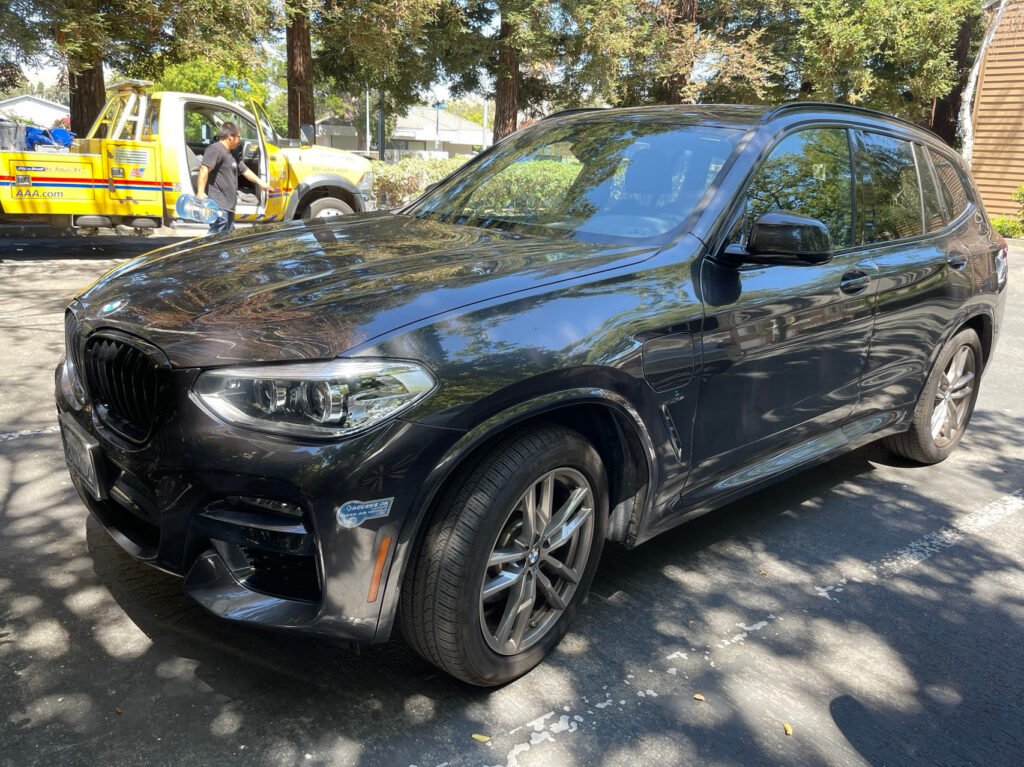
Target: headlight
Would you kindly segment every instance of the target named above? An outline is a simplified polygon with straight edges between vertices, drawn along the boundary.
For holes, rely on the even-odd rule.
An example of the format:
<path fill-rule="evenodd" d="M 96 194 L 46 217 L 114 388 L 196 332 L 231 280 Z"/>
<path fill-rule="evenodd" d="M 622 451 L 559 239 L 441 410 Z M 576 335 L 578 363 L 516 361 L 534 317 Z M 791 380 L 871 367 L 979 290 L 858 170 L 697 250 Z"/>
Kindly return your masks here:
<path fill-rule="evenodd" d="M 363 176 L 357 185 L 357 189 L 360 194 L 365 197 L 369 197 L 373 195 L 373 189 L 374 175 L 372 171 L 368 171 Z"/>
<path fill-rule="evenodd" d="M 429 371 L 416 363 L 397 360 L 372 360 L 339 359 L 326 362 L 221 369 L 202 373 L 194 385 L 193 397 L 210 412 L 225 422 L 265 432 L 304 437 L 346 437 L 365 430 L 409 408 L 433 391 L 436 382 Z"/>

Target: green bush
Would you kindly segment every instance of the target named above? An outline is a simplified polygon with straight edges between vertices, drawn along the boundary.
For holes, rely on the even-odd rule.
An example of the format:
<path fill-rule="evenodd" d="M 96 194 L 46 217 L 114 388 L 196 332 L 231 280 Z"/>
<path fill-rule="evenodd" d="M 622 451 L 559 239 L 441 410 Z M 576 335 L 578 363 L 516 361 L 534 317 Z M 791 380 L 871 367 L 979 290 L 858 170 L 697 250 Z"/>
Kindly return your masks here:
<path fill-rule="evenodd" d="M 991 222 L 995 230 L 1004 237 L 1014 239 L 1019 239 L 1024 238 L 1024 222 L 1017 217 L 996 215 L 991 217 Z"/>
<path fill-rule="evenodd" d="M 488 212 L 497 213 L 507 209 L 516 212 L 531 211 L 543 211 L 551 201 L 560 202 L 582 167 L 579 163 L 553 160 L 530 160 L 512 165 L 485 182 L 478 190 L 472 201 L 472 206 L 479 215 Z"/>
<path fill-rule="evenodd" d="M 552 160 L 533 160 L 515 164 L 489 179 L 478 189 L 473 201 L 473 209 L 479 213 L 507 210 L 522 211 L 542 211 L 550 201 L 561 199 L 581 168 L 578 163 Z M 463 157 L 444 160 L 407 157 L 396 163 L 373 161 L 374 187 L 381 208 L 394 208 L 405 204 L 422 194 L 427 187 L 458 169 L 468 158 Z"/>
<path fill-rule="evenodd" d="M 1022 208 L 1018 215 L 1024 219 L 1024 184 L 1021 184 L 1010 197 L 1023 207 Z"/>
<path fill-rule="evenodd" d="M 445 159 L 429 159 L 414 157 L 407 157 L 396 163 L 387 163 L 379 161 L 371 161 L 374 175 L 374 190 L 381 208 L 393 208 L 401 206 L 422 194 L 429 185 L 438 181 L 454 171 L 466 162 L 470 158 L 460 157 Z"/>

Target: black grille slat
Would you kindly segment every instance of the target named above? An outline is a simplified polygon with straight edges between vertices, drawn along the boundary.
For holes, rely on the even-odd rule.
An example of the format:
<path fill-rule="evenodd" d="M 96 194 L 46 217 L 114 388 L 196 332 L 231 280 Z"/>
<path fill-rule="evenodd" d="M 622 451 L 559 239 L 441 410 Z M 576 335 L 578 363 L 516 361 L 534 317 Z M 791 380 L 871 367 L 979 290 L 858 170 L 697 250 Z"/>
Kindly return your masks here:
<path fill-rule="evenodd" d="M 124 339 L 97 335 L 89 339 L 85 347 L 85 355 L 87 384 L 99 415 L 109 427 L 125 438 L 137 442 L 142 442 L 149 438 L 157 413 L 161 380 L 159 367 L 146 352 Z"/>

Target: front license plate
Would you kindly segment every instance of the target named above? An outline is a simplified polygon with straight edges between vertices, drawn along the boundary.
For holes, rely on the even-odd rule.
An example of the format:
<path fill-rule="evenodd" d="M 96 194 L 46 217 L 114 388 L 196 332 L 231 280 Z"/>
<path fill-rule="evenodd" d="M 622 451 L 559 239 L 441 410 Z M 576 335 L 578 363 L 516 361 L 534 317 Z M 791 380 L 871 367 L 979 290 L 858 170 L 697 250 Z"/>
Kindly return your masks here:
<path fill-rule="evenodd" d="M 98 442 L 92 439 L 67 415 L 63 414 L 60 418 L 60 423 L 65 456 L 69 469 L 83 484 L 95 499 L 101 500 L 102 496 L 96 464 L 96 457 L 99 447 Z"/>

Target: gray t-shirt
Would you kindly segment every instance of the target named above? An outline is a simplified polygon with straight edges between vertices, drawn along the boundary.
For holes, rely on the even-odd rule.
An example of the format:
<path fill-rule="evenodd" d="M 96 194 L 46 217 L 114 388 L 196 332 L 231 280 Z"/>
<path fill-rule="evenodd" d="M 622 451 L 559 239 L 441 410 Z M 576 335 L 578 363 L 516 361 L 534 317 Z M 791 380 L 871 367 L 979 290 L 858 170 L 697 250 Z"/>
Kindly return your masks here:
<path fill-rule="evenodd" d="M 216 141 L 205 150 L 201 164 L 210 169 L 205 193 L 223 210 L 230 212 L 235 210 L 237 200 L 238 178 L 246 169 L 245 164 L 239 164 L 222 142 Z"/>

